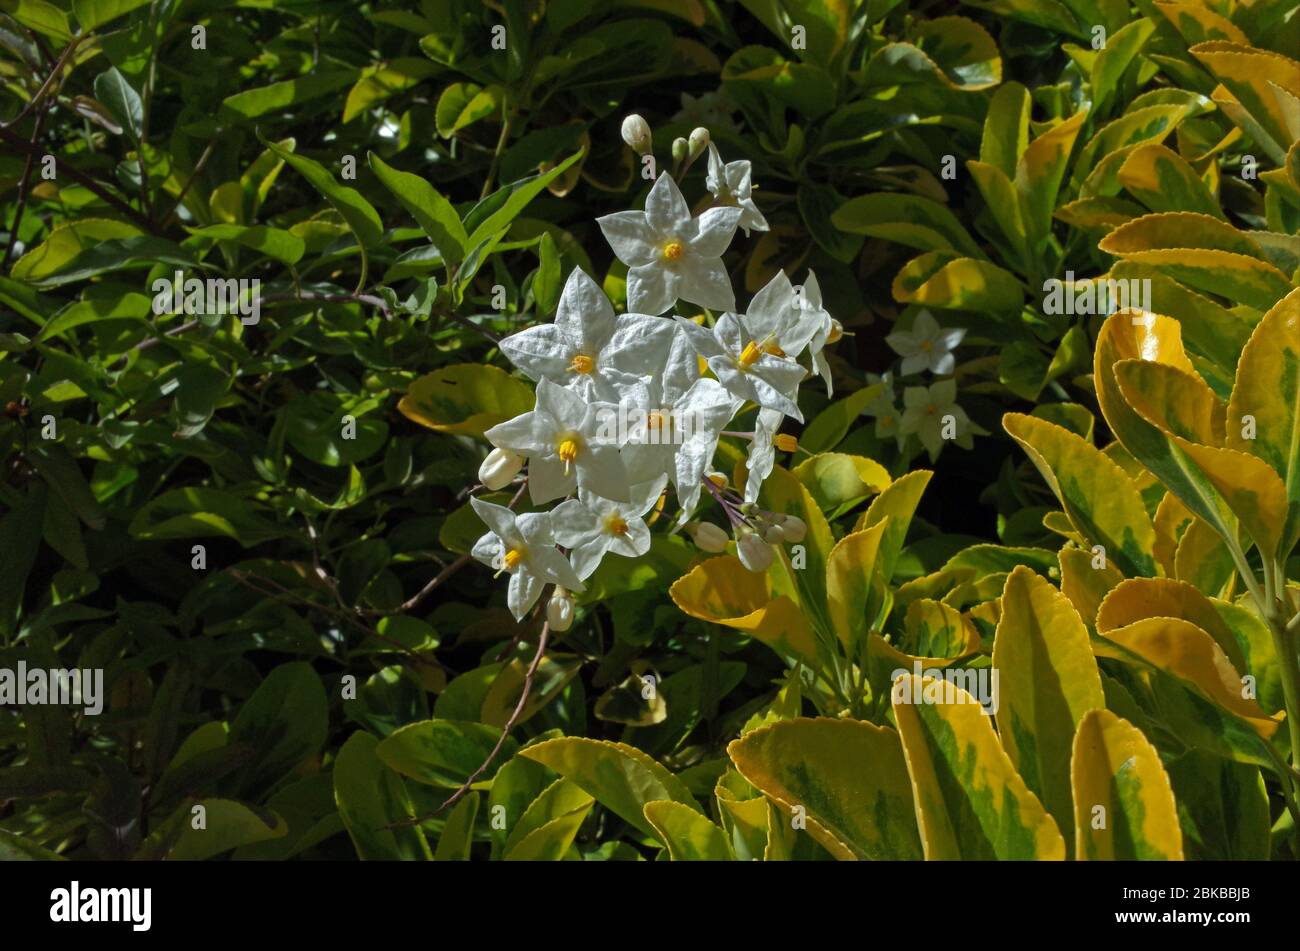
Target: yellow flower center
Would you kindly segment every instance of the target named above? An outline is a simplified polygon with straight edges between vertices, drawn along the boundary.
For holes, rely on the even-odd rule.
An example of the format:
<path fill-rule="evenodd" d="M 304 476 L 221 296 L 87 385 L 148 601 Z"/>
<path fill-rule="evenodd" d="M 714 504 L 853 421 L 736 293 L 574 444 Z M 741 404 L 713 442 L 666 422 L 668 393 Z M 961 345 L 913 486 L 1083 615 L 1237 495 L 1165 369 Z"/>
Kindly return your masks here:
<path fill-rule="evenodd" d="M 921 349 L 925 352 L 930 352 L 933 348 L 932 341 L 926 340 L 921 343 Z"/>
<path fill-rule="evenodd" d="M 774 438 L 774 444 L 779 451 L 790 453 L 795 452 L 798 447 L 797 438 L 791 434 L 777 434 Z"/>
<path fill-rule="evenodd" d="M 781 358 L 786 357 L 786 354 L 780 346 L 774 342 L 768 344 L 763 348 L 765 352 L 773 356 Z"/>
<path fill-rule="evenodd" d="M 628 526 L 626 521 L 617 514 L 613 514 L 608 517 L 605 522 L 605 528 L 609 533 L 622 536 L 628 532 Z"/>
<path fill-rule="evenodd" d="M 748 368 L 752 366 L 759 360 L 763 353 L 763 349 L 751 340 L 743 349 L 738 359 L 739 365 L 743 368 Z"/>
<path fill-rule="evenodd" d="M 666 425 L 668 421 L 665 412 L 657 411 L 652 411 L 647 414 L 646 423 L 648 429 L 657 430 L 663 429 Z"/>
<path fill-rule="evenodd" d="M 594 370 L 595 366 L 594 360 L 590 356 L 583 354 L 576 354 L 567 368 L 569 372 L 584 374 L 589 374 Z"/>
<path fill-rule="evenodd" d="M 505 554 L 503 558 L 504 566 L 506 570 L 512 570 L 518 566 L 524 559 L 524 553 L 518 549 L 510 549 Z"/>
<path fill-rule="evenodd" d="M 727 486 L 727 480 L 724 474 L 718 473 L 712 473 L 706 477 L 719 489 L 725 489 Z"/>
<path fill-rule="evenodd" d="M 568 474 L 571 465 L 578 456 L 581 447 L 579 438 L 572 435 L 562 439 L 557 448 L 557 454 L 560 460 L 564 463 L 566 476 Z"/>
<path fill-rule="evenodd" d="M 928 404 L 925 409 L 926 415 L 934 415 L 937 411 L 937 407 L 933 404 Z"/>
<path fill-rule="evenodd" d="M 667 243 L 662 248 L 662 255 L 665 260 L 672 262 L 679 260 L 684 253 L 685 247 L 682 242 L 673 240 Z"/>
<path fill-rule="evenodd" d="M 825 342 L 829 345 L 838 342 L 842 337 L 844 333 L 842 325 L 837 321 L 833 321 L 831 330 Z"/>

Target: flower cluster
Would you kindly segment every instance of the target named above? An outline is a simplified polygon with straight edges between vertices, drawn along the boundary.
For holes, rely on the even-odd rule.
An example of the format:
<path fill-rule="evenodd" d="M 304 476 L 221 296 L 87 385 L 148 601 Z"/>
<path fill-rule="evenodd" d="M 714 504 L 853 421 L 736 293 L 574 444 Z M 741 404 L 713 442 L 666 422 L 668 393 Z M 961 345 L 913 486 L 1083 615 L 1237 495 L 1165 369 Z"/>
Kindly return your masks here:
<path fill-rule="evenodd" d="M 759 489 L 774 467 L 776 451 L 795 452 L 796 439 L 779 431 L 786 416 L 802 423 L 797 388 L 810 372 L 819 372 L 830 389 L 830 373 L 824 351 L 843 331 L 825 309 L 815 274 L 798 287 L 779 271 L 741 314 L 722 258 L 738 229 L 767 231 L 769 225 L 753 200 L 749 161 L 724 163 L 703 127 L 673 145 L 674 174 L 658 173 L 641 211 L 622 211 L 597 220 L 615 255 L 627 266 L 627 313 L 617 314 L 600 286 L 578 267 L 567 277 L 553 323 L 530 327 L 501 341 L 501 351 L 522 373 L 537 382 L 535 408 L 485 432 L 493 448 L 479 470 L 484 489 L 500 490 L 522 478 L 535 506 L 562 499 L 552 510 L 517 515 L 511 508 L 472 497 L 472 506 L 490 529 L 473 547 L 473 557 L 509 576 L 508 607 L 520 620 L 553 584 L 547 615 L 553 629 L 564 630 L 573 622 L 573 598 L 609 552 L 629 558 L 646 554 L 651 544 L 649 526 L 662 512 L 670 484 L 679 507 L 673 530 L 682 529 L 705 551 L 723 551 L 733 534 L 740 560 L 753 571 L 764 571 L 773 558 L 772 545 L 800 541 L 806 528 L 799 519 L 757 508 Z M 711 463 L 723 435 L 750 440 L 744 490 L 732 490 Z M 693 214 L 675 181 L 707 150 L 709 207 Z M 645 156 L 651 149 L 650 130 L 642 118 L 630 115 L 622 127 L 627 144 Z M 691 519 L 705 491 L 719 504 L 733 531 Z M 753 432 L 727 430 L 738 412 L 757 406 Z M 696 305 L 693 313 L 679 313 L 682 303 Z"/>
<path fill-rule="evenodd" d="M 909 436 L 915 436 L 934 461 L 938 456 L 946 439 L 951 438 L 964 448 L 972 448 L 972 434 L 986 432 L 972 422 L 956 401 L 957 389 L 955 380 L 950 377 L 957 365 L 953 352 L 965 337 L 965 328 L 942 328 L 927 309 L 917 312 L 909 330 L 896 330 L 885 338 L 887 344 L 901 357 L 900 375 L 907 376 L 924 372 L 947 377 L 928 385 L 909 386 L 904 389 L 902 412 L 897 408 L 893 372 L 868 376 L 871 383 L 880 385 L 881 391 L 864 409 L 864 415 L 875 417 L 877 437 L 893 437 L 901 449 Z"/>

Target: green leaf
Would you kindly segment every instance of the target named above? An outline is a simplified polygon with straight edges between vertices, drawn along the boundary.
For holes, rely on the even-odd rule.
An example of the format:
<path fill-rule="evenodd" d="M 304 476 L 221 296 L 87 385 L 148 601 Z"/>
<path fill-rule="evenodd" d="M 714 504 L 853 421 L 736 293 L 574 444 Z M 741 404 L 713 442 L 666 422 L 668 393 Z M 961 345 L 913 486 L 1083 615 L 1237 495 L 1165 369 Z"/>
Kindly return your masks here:
<path fill-rule="evenodd" d="M 436 431 L 450 434 L 482 436 L 486 429 L 533 409 L 535 398 L 532 387 L 495 366 L 475 364 L 454 364 L 418 378 L 410 386 L 398 405 L 398 409 L 409 418 Z"/>
<path fill-rule="evenodd" d="M 883 577 L 887 582 L 891 580 L 910 525 L 917 506 L 933 474 L 927 470 L 914 470 L 894 481 L 878 495 L 854 526 L 855 532 L 869 528 L 882 521 L 888 521 L 878 548 L 877 559 Z"/>
<path fill-rule="evenodd" d="M 218 113 L 224 121 L 239 122 L 257 118 L 264 115 L 278 113 L 312 100 L 323 97 L 353 82 L 357 75 L 357 69 L 319 69 L 305 75 L 255 88 L 242 90 L 223 99 Z"/>
<path fill-rule="evenodd" d="M 447 816 L 433 856 L 434 861 L 468 861 L 473 840 L 473 828 L 479 805 L 480 797 L 477 792 L 471 792 L 459 801 Z"/>
<path fill-rule="evenodd" d="M 222 490 L 195 487 L 168 490 L 138 509 L 128 529 L 132 537 L 155 540 L 223 536 L 235 539 L 244 547 L 250 547 L 270 539 L 281 537 L 283 532 L 276 524 L 262 517 L 250 502 Z"/>
<path fill-rule="evenodd" d="M 1017 310 L 1023 305 L 1024 293 L 1020 281 L 1008 271 L 992 263 L 943 251 L 933 251 L 912 259 L 895 277 L 892 288 L 893 297 L 900 302 L 941 308 L 983 311 L 1004 311 Z"/>
<path fill-rule="evenodd" d="M 849 199 L 832 216 L 832 222 L 843 231 L 883 238 L 924 251 L 954 251 L 978 259 L 987 258 L 956 216 L 945 206 L 931 199 L 918 196 L 887 193 L 876 193 Z"/>
<path fill-rule="evenodd" d="M 1273 307 L 1260 322 L 1242 351 L 1227 412 L 1226 444 L 1228 448 L 1251 454 L 1267 463 L 1286 483 L 1287 514 L 1280 549 L 1283 554 L 1291 551 L 1300 539 L 1300 290 L 1295 290 Z"/>
<path fill-rule="evenodd" d="M 109 111 L 119 126 L 126 130 L 134 141 L 138 142 L 143 134 L 143 104 L 139 95 L 117 68 L 113 67 L 95 77 L 94 88 L 96 97 Z"/>
<path fill-rule="evenodd" d="M 672 800 L 663 800 L 647 803 L 643 809 L 645 818 L 665 845 L 671 861 L 730 861 L 733 857 L 725 832 L 695 809 Z"/>
<path fill-rule="evenodd" d="M 1018 859 L 1059 860 L 1065 858 L 1065 844 L 1057 825 L 1017 772 L 978 701 L 952 682 L 905 673 L 893 682 L 892 703 L 912 781 L 925 858 L 930 859 Z"/>
<path fill-rule="evenodd" d="M 854 391 L 846 397 L 831 404 L 810 421 L 799 438 L 800 447 L 812 454 L 827 452 L 833 449 L 843 440 L 854 421 L 860 416 L 867 405 L 879 395 L 881 387 L 878 383 Z"/>
<path fill-rule="evenodd" d="M 349 92 L 344 105 L 342 121 L 346 124 L 376 104 L 392 96 L 416 86 L 425 79 L 441 71 L 440 67 L 426 59 L 411 57 L 399 57 L 366 69 Z"/>
<path fill-rule="evenodd" d="M 239 710 L 231 726 L 229 737 L 229 745 L 246 745 L 254 751 L 254 760 L 230 780 L 230 788 L 245 794 L 266 789 L 308 759 L 318 755 L 328 735 L 328 702 L 320 678 L 308 663 L 298 661 L 284 664 L 273 669 Z"/>
<path fill-rule="evenodd" d="M 484 763 L 501 736 L 500 729 L 480 723 L 445 719 L 432 719 L 411 724 L 396 731 L 380 743 L 376 750 L 378 757 L 391 768 L 404 775 L 423 783 L 446 788 L 457 788 Z M 483 782 L 490 781 L 498 768 L 515 753 L 517 747 L 515 741 L 507 737 L 495 760 L 479 778 Z"/>
<path fill-rule="evenodd" d="M 371 151 L 368 161 L 381 182 L 413 217 L 443 257 L 444 261 L 453 264 L 463 259 L 469 239 L 457 213 L 449 201 L 420 176 L 392 168 Z"/>
<path fill-rule="evenodd" d="M 1068 842 L 1074 838 L 1070 769 L 1070 744 L 1080 721 L 1089 710 L 1105 707 L 1101 678 L 1084 623 L 1068 599 L 1048 581 L 1022 565 L 1009 574 L 1000 602 L 1001 610 L 994 641 L 992 669 L 999 672 L 1000 700 L 995 714 L 1000 737 L 1013 765 L 1052 815 Z"/>
<path fill-rule="evenodd" d="M 340 816 L 361 860 L 417 860 L 430 858 L 430 852 L 422 831 L 416 826 L 389 827 L 395 822 L 416 816 L 416 812 L 402 780 L 379 759 L 376 751 L 379 741 L 368 733 L 357 731 L 345 742 L 339 751 L 332 770 L 334 793 Z"/>
<path fill-rule="evenodd" d="M 447 139 L 457 132 L 480 120 L 499 112 L 502 96 L 501 87 L 491 86 L 485 88 L 470 82 L 457 82 L 444 88 L 438 99 L 435 112 L 435 121 L 438 134 Z"/>
<path fill-rule="evenodd" d="M 625 744 L 579 737 L 562 737 L 529 746 L 520 751 L 520 755 L 540 763 L 570 780 L 619 817 L 647 835 L 656 835 L 644 813 L 646 803 L 667 799 L 699 811 L 698 804 L 681 781 L 655 760 L 635 748 Z"/>
<path fill-rule="evenodd" d="M 167 855 L 168 859 L 174 861 L 199 861 L 245 845 L 285 836 L 289 828 L 280 816 L 268 810 L 255 810 L 242 803 L 225 799 L 206 799 L 198 803 L 205 811 L 205 826 L 196 830 L 191 820 L 192 810 L 189 804 L 181 807 L 182 830 L 178 839 Z"/>
<path fill-rule="evenodd" d="M 72 0 L 72 7 L 83 32 L 89 32 L 133 10 L 148 4 L 151 0 Z"/>
<path fill-rule="evenodd" d="M 1096 709 L 1084 716 L 1074 740 L 1071 764 L 1073 782 L 1077 855 L 1082 860 L 1182 860 L 1182 838 L 1173 791 L 1156 749 L 1134 725 L 1106 710 Z"/>
<path fill-rule="evenodd" d="M 728 752 L 740 773 L 775 803 L 778 821 L 790 823 L 795 807 L 801 807 L 811 836 L 838 859 L 918 859 L 922 853 L 902 746 L 896 731 L 857 720 L 799 718 L 756 729 L 729 744 Z"/>
<path fill-rule="evenodd" d="M 1127 576 L 1154 576 L 1157 571 L 1152 553 L 1155 539 L 1154 529 L 1135 485 L 1115 462 L 1074 433 L 1044 420 L 1021 414 L 1007 414 L 1003 419 L 1003 427 L 1024 449 L 1059 501 L 1077 531 L 1092 544 L 1104 546 L 1105 553 Z"/>

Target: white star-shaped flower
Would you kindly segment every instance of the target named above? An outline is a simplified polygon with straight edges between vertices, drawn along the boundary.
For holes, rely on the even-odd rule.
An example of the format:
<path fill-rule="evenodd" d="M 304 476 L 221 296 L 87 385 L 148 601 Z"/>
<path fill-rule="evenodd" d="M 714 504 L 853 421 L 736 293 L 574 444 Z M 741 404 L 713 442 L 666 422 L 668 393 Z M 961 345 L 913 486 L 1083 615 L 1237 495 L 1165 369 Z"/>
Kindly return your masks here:
<path fill-rule="evenodd" d="M 782 413 L 776 410 L 761 408 L 757 415 L 754 433 L 746 459 L 747 478 L 744 496 L 746 502 L 753 502 L 757 500 L 762 485 L 771 473 L 775 464 L 774 439 L 784 418 Z"/>
<path fill-rule="evenodd" d="M 568 495 L 578 486 L 610 499 L 626 501 L 629 487 L 626 473 L 617 443 L 617 406 L 607 402 L 586 402 L 575 392 L 543 378 L 537 385 L 535 409 L 489 429 L 484 435 L 493 445 L 528 457 L 528 486 L 533 503 L 539 504 Z"/>
<path fill-rule="evenodd" d="M 507 604 L 516 620 L 521 620 L 539 598 L 546 584 L 550 583 L 581 592 L 585 587 L 557 547 L 552 522 L 552 513 L 537 512 L 518 515 L 506 507 L 471 497 L 471 506 L 490 530 L 478 539 L 471 551 L 473 557 L 492 568 L 510 575 Z"/>
<path fill-rule="evenodd" d="M 804 368 L 785 355 L 772 337 L 756 341 L 736 314 L 727 311 L 718 319 L 711 331 L 680 317 L 675 318 L 722 385 L 735 396 L 781 412 L 801 422 L 804 418 L 795 401 L 798 385 L 806 375 Z"/>
<path fill-rule="evenodd" d="M 937 458 L 945 441 L 944 432 L 946 426 L 951 426 L 951 440 L 964 448 L 972 448 L 972 433 L 984 431 L 971 423 L 964 410 L 955 403 L 957 389 L 955 380 L 945 378 L 928 387 L 907 387 L 903 393 L 904 412 L 898 429 L 901 435 L 915 434 L 928 452 L 932 461 Z"/>
<path fill-rule="evenodd" d="M 629 267 L 627 279 L 629 311 L 660 315 L 680 299 L 714 310 L 734 310 L 735 301 L 730 279 L 720 259 L 732 238 L 743 212 L 738 207 L 709 208 L 697 218 L 692 215 L 672 176 L 660 175 L 648 194 L 644 212 L 622 211 L 596 219 L 617 257 Z"/>
<path fill-rule="evenodd" d="M 714 456 L 720 434 L 740 406 L 740 402 L 714 379 L 700 379 L 698 355 L 688 338 L 673 324 L 675 332 L 669 355 L 662 367 L 647 375 L 639 386 L 628 391 L 619 407 L 629 424 L 622 451 L 626 469 L 638 479 L 648 479 L 662 474 L 671 477 L 684 522 L 697 505 L 701 490 L 701 481 Z"/>
<path fill-rule="evenodd" d="M 562 503 L 551 512 L 557 541 L 570 550 L 570 560 L 577 577 L 585 580 L 594 572 L 607 551 L 630 558 L 647 553 L 651 542 L 650 531 L 643 518 L 659 501 L 667 481 L 664 475 L 654 480 L 631 487 L 629 503 L 615 502 L 579 489 L 579 497 Z"/>
<path fill-rule="evenodd" d="M 962 328 L 945 329 L 940 326 L 928 310 L 922 310 L 917 314 L 910 331 L 895 331 L 885 338 L 886 343 L 903 358 L 901 369 L 903 376 L 927 369 L 938 376 L 952 373 L 955 367 L 955 358 L 951 353 L 965 336 L 966 330 Z"/>
<path fill-rule="evenodd" d="M 710 141 L 706 187 L 720 205 L 738 207 L 743 211 L 738 224 L 748 237 L 751 230 L 768 231 L 769 225 L 752 198 L 751 163 L 745 159 L 724 164 L 715 145 Z"/>
<path fill-rule="evenodd" d="M 895 439 L 900 448 L 905 437 L 900 431 L 901 417 L 895 402 L 894 384 L 891 373 L 887 372 L 881 375 L 867 373 L 868 384 L 881 384 L 881 390 L 863 410 L 863 415 L 874 417 L 876 421 L 874 430 L 878 439 Z"/>
<path fill-rule="evenodd" d="M 500 344 L 501 351 L 531 379 L 539 381 L 544 378 L 576 391 L 585 399 L 615 400 L 631 381 L 622 367 L 643 367 L 661 364 L 674 335 L 672 325 L 658 317 L 636 314 L 617 315 L 601 288 L 581 268 L 574 268 L 566 282 L 553 323 L 534 326 L 507 337 Z"/>

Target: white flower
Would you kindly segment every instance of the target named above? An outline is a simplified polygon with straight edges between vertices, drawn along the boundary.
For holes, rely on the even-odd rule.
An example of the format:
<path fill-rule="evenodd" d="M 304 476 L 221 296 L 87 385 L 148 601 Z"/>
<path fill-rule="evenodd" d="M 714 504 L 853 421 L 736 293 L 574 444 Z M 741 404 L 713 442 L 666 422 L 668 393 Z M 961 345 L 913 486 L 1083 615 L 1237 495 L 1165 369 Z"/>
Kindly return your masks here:
<path fill-rule="evenodd" d="M 484 435 L 495 446 L 528 457 L 528 486 L 533 503 L 539 504 L 570 494 L 576 486 L 609 498 L 626 502 L 628 489 L 627 476 L 616 441 L 616 406 L 603 402 L 587 403 L 576 393 L 544 379 L 538 383 L 535 409 L 489 429 Z M 614 432 L 610 432 L 610 421 L 615 421 Z"/>
<path fill-rule="evenodd" d="M 632 379 L 627 369 L 658 365 L 664 360 L 674 332 L 666 320 L 641 314 L 617 315 L 600 287 L 580 268 L 575 268 L 568 278 L 559 301 L 554 323 L 533 326 L 501 340 L 500 350 L 532 380 L 546 379 L 577 391 L 584 399 L 616 400 Z"/>
<path fill-rule="evenodd" d="M 780 524 L 785 541 L 793 544 L 797 544 L 803 541 L 807 533 L 807 524 L 800 518 L 793 515 L 786 514 L 780 516 Z"/>
<path fill-rule="evenodd" d="M 676 331 L 666 361 L 643 378 L 639 385 L 626 392 L 618 409 L 631 424 L 622 451 L 626 470 L 639 480 L 646 480 L 665 473 L 671 478 L 681 510 L 679 521 L 684 522 L 699 502 L 702 478 L 712 463 L 720 434 L 741 404 L 715 379 L 701 379 L 695 349 L 684 333 L 676 330 L 676 324 L 666 321 Z"/>
<path fill-rule="evenodd" d="M 558 542 L 570 550 L 570 561 L 577 576 L 584 580 L 594 572 L 607 551 L 628 557 L 636 557 L 648 552 L 651 543 L 650 531 L 642 517 L 658 503 L 667 480 L 661 476 L 655 480 L 632 486 L 628 503 L 615 502 L 581 490 L 578 498 L 562 502 L 551 512 Z"/>
<path fill-rule="evenodd" d="M 937 375 L 951 374 L 955 367 L 955 359 L 951 352 L 965 336 L 966 330 L 961 328 L 943 329 L 926 309 L 917 314 L 910 331 L 896 331 L 885 338 L 887 344 L 903 358 L 901 371 L 904 376 L 926 369 Z"/>
<path fill-rule="evenodd" d="M 764 408 L 757 413 L 754 433 L 746 459 L 747 478 L 744 496 L 746 502 L 756 502 L 762 485 L 771 473 L 775 464 L 775 455 L 773 441 L 784 417 L 780 411 Z"/>
<path fill-rule="evenodd" d="M 471 505 L 490 530 L 477 540 L 472 550 L 473 557 L 498 571 L 511 574 L 506 601 L 515 619 L 520 620 L 536 602 L 546 584 L 551 583 L 579 591 L 585 588 L 556 546 L 550 513 L 531 513 L 520 515 L 503 506 L 471 498 Z"/>
<path fill-rule="evenodd" d="M 478 471 L 479 481 L 489 490 L 499 490 L 511 483 L 526 461 L 522 456 L 504 449 L 494 448 L 485 458 Z"/>
<path fill-rule="evenodd" d="M 752 531 L 741 533 L 737 540 L 737 554 L 744 567 L 751 571 L 760 573 L 765 571 L 773 560 L 774 555 L 772 546 Z"/>
<path fill-rule="evenodd" d="M 618 258 L 630 267 L 627 278 L 629 311 L 658 315 L 671 308 L 679 298 L 713 310 L 730 310 L 736 307 L 733 290 L 721 257 L 731 241 L 743 211 L 738 208 L 710 208 L 695 219 L 671 175 L 660 175 L 648 194 L 644 212 L 626 211 L 601 217 L 597 221 Z"/>
<path fill-rule="evenodd" d="M 623 121 L 621 128 L 622 137 L 626 144 L 639 154 L 644 155 L 652 149 L 652 136 L 650 128 L 645 119 L 638 114 L 629 114 Z"/>
<path fill-rule="evenodd" d="M 768 231 L 769 225 L 752 198 L 751 163 L 745 159 L 723 164 L 716 146 L 710 141 L 706 187 L 720 205 L 738 207 L 743 211 L 738 224 L 748 237 L 751 230 Z"/>
<path fill-rule="evenodd" d="M 697 97 L 687 93 L 680 94 L 681 109 L 672 117 L 672 122 L 687 125 L 703 125 L 715 130 L 737 132 L 739 128 L 732 115 L 737 108 L 734 102 L 723 88 L 713 91 L 704 93 Z"/>
<path fill-rule="evenodd" d="M 956 383 L 953 379 L 939 380 L 929 387 L 907 387 L 903 394 L 904 410 L 898 431 L 904 435 L 915 434 L 929 453 L 932 462 L 937 458 L 944 442 L 946 428 L 951 439 L 964 448 L 970 448 L 972 432 L 983 430 L 971 424 L 964 410 L 955 404 Z"/>
<path fill-rule="evenodd" d="M 705 552 L 718 553 L 723 552 L 730 537 L 722 528 L 711 522 L 688 522 L 685 526 L 685 530 L 690 536 L 695 545 Z"/>
<path fill-rule="evenodd" d="M 814 366 L 826 384 L 828 397 L 832 392 L 832 381 L 829 363 L 823 352 L 826 346 L 835 342 L 842 333 L 842 328 L 825 309 L 819 283 L 814 272 L 810 269 L 807 281 L 799 289 L 795 299 L 800 312 L 797 325 L 803 328 L 812 328 L 808 343 Z"/>
<path fill-rule="evenodd" d="M 557 585 L 547 606 L 547 620 L 552 631 L 559 633 L 566 631 L 571 627 L 574 619 L 575 607 L 574 599 L 566 589 Z"/>
<path fill-rule="evenodd" d="M 711 331 L 677 316 L 677 321 L 723 386 L 738 398 L 753 401 L 766 408 L 778 410 L 802 423 L 803 417 L 795 401 L 799 382 L 806 376 L 806 371 L 796 361 L 787 358 L 772 339 L 757 341 L 749 334 L 736 313 L 723 313 Z"/>
<path fill-rule="evenodd" d="M 894 382 L 890 371 L 880 375 L 867 373 L 868 384 L 881 384 L 881 391 L 863 408 L 863 414 L 876 418 L 875 434 L 879 439 L 893 438 L 901 448 L 905 435 L 900 432 L 901 416 L 895 402 Z"/>

